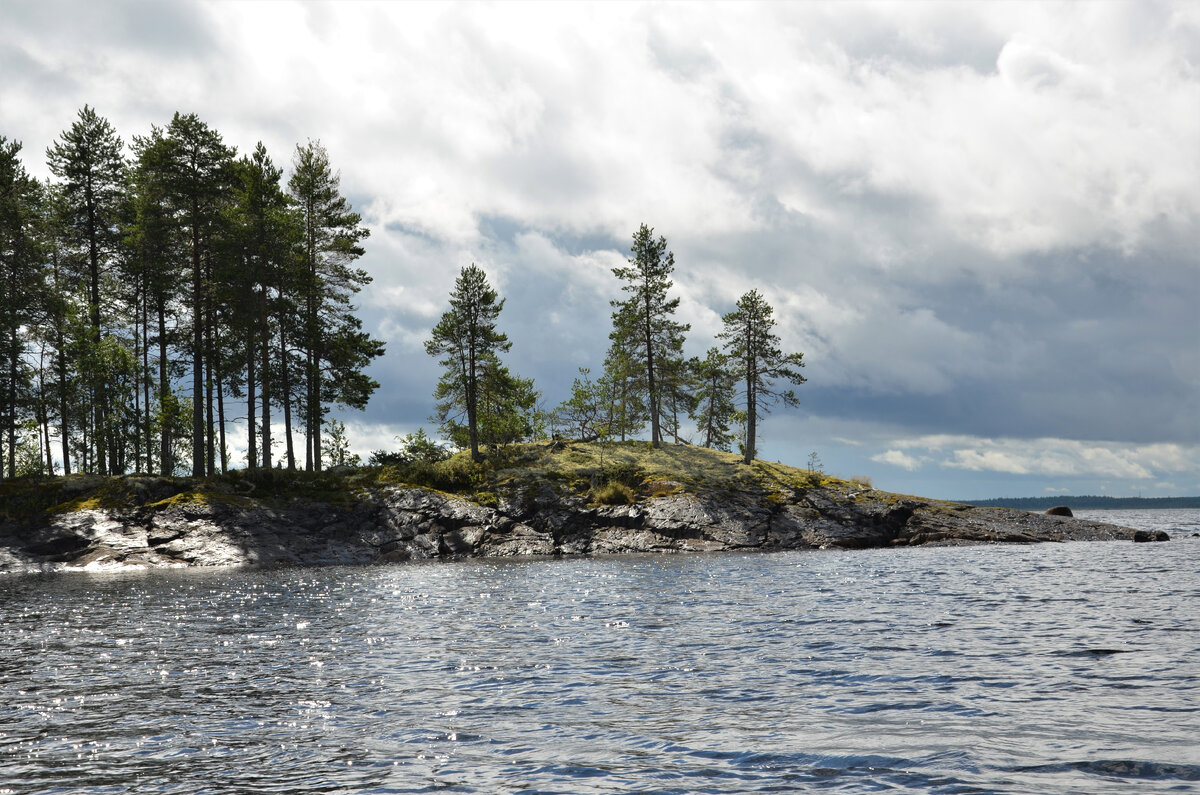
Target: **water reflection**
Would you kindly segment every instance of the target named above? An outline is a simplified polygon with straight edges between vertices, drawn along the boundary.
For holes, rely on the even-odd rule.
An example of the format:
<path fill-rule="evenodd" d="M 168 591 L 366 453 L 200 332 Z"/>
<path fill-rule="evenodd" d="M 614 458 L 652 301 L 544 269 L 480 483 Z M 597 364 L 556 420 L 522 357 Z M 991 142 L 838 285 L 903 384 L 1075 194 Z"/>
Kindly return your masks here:
<path fill-rule="evenodd" d="M 1200 780 L 1198 634 L 1190 602 L 1197 596 L 1196 543 L 1162 545 L 1092 544 L 443 564 L 274 571 L 187 571 L 35 577 L 0 581 L 0 770 L 12 791 L 179 792 L 614 792 L 742 792 L 815 788 L 861 791 L 895 788 L 924 792 L 1166 792 Z"/>

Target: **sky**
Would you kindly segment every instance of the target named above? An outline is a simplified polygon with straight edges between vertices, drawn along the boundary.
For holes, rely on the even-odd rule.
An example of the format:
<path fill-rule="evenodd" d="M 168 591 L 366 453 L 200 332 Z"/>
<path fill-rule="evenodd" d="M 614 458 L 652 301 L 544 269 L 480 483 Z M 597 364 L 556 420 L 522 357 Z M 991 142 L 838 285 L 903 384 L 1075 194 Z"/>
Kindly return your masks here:
<path fill-rule="evenodd" d="M 552 3 L 9 2 L 0 5 L 0 135 L 23 142 L 26 167 L 47 177 L 44 152 L 88 103 L 128 142 L 179 113 L 196 113 L 243 154 L 261 140 L 277 163 L 289 166 L 296 144 L 319 139 L 371 234 L 360 264 L 374 279 L 358 298 L 365 327 L 388 346 L 370 372 L 382 385 L 365 412 L 339 412 L 357 452 L 396 448 L 395 437 L 431 423 L 438 366 L 423 350 L 462 266 L 478 264 L 507 301 L 497 325 L 513 342 L 505 363 L 540 387 L 548 407 L 565 399 L 578 367 L 601 369 L 620 283 L 614 275 L 642 222 L 669 240 L 688 355 L 704 355 L 740 295 L 756 288 L 775 309 L 783 349 L 804 353 L 807 382 L 798 388 L 799 408 L 777 407 L 760 425 L 760 457 L 806 468 L 813 453 L 831 475 L 869 477 L 877 488 L 944 499 L 1089 494 L 1160 496 L 1200 495 L 1200 3 Z"/>

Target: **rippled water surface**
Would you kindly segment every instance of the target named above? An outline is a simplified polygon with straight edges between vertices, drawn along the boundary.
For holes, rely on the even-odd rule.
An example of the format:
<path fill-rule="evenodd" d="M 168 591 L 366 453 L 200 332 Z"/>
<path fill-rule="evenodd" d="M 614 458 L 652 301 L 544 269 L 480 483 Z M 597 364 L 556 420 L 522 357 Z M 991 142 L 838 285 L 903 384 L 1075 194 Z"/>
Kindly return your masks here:
<path fill-rule="evenodd" d="M 1200 538 L 1159 544 L 1110 543 L 438 564 L 269 571 L 222 570 L 0 579 L 0 793 L 277 792 L 734 792 L 1111 793 L 1200 791 Z"/>

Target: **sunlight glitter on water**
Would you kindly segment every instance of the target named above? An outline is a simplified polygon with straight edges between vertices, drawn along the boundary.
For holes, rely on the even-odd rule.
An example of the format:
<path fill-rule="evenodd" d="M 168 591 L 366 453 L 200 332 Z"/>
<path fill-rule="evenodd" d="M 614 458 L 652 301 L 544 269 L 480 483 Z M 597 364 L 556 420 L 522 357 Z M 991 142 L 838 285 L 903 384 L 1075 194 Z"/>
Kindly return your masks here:
<path fill-rule="evenodd" d="M 386 567 L 54 576 L 7 580 L 0 601 L 0 781 L 22 795 L 67 787 L 80 792 L 512 792 L 753 792 L 769 790 L 1055 793 L 1167 792 L 1200 786 L 1200 635 L 1192 606 L 1200 591 L 1200 540 L 1155 545 L 1112 543 L 513 562 L 487 561 Z"/>

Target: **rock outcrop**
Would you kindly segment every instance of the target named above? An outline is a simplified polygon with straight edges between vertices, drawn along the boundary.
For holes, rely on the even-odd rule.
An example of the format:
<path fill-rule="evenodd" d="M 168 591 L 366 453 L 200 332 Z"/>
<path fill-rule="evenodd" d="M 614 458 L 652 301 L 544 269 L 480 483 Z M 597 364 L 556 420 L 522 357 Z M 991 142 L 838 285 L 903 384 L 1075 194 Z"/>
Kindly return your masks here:
<path fill-rule="evenodd" d="M 548 487 L 526 487 L 495 499 L 494 508 L 428 489 L 394 486 L 369 490 L 337 504 L 303 499 L 260 501 L 244 496 L 168 500 L 114 508 L 83 506 L 0 525 L 0 572 L 181 566 L 349 564 L 474 556 L 498 557 L 823 548 L 857 548 L 943 544 L 1133 539 L 1132 529 L 1064 517 L 911 498 L 868 489 L 848 494 L 815 487 L 787 497 L 763 491 L 700 491 L 647 498 L 629 505 L 594 505 L 583 496 L 565 495 Z"/>

